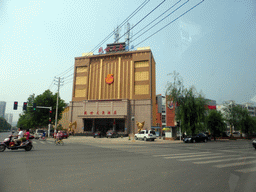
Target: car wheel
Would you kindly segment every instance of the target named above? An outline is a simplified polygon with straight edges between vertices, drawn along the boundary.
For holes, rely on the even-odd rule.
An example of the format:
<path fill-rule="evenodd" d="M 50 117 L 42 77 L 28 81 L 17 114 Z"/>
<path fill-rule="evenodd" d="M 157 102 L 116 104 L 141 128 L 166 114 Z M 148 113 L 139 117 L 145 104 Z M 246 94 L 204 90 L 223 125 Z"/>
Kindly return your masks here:
<path fill-rule="evenodd" d="M 144 141 L 147 141 L 147 139 L 148 138 L 144 137 Z"/>
<path fill-rule="evenodd" d="M 135 140 L 139 140 L 138 139 L 135 135 Z"/>
<path fill-rule="evenodd" d="M 205 144 L 207 141 L 207 139 L 204 139 Z"/>
<path fill-rule="evenodd" d="M 197 141 L 193 140 L 191 141 L 194 143 Z"/>
<path fill-rule="evenodd" d="M 155 139 L 152 139 L 153 142 Z"/>

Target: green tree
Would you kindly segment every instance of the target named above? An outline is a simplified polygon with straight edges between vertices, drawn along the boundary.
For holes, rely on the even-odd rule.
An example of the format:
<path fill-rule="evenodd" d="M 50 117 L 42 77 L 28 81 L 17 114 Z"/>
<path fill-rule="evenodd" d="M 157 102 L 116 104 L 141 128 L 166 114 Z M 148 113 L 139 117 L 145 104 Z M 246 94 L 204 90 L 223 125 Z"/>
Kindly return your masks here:
<path fill-rule="evenodd" d="M 255 118 L 251 117 L 248 110 L 244 108 L 240 107 L 242 106 L 237 105 L 234 109 L 234 110 L 238 117 L 237 116 L 237 121 L 236 125 L 237 127 L 241 132 L 241 134 L 244 133 L 248 135 L 248 134 L 252 134 L 255 130 L 256 124 Z"/>
<path fill-rule="evenodd" d="M 202 93 L 197 93 L 196 89 L 193 86 L 188 89 L 184 87 L 182 80 L 178 73 L 174 72 L 170 74 L 168 74 L 173 76 L 173 82 L 168 82 L 167 85 L 166 94 L 167 102 L 170 101 L 174 101 L 172 102 L 177 103 L 177 107 L 175 107 L 176 121 L 181 121 L 181 129 L 183 133 L 185 132 L 188 134 L 192 134 L 193 136 L 196 132 L 203 131 L 204 129 L 204 124 L 205 120 L 206 108 L 205 110 L 206 101 L 202 95 Z"/>
<path fill-rule="evenodd" d="M 218 135 L 223 132 L 225 131 L 226 127 L 226 123 L 223 121 L 225 121 L 223 116 L 221 112 L 220 111 L 212 110 L 211 110 L 208 115 L 206 119 L 206 125 L 208 129 L 209 129 L 212 134 L 214 138 L 215 141 L 216 139 L 216 135 Z"/>
<path fill-rule="evenodd" d="M 36 108 L 36 111 L 33 110 L 32 107 L 28 107 L 26 112 L 25 110 L 22 115 L 21 113 L 19 120 L 18 121 L 18 126 L 26 129 L 29 128 L 34 128 L 38 127 L 47 126 L 49 123 L 49 115 L 50 115 L 53 125 L 55 122 L 56 106 L 57 98 L 57 94 L 58 93 L 54 94 L 49 90 L 47 90 L 43 93 L 35 97 L 35 94 L 30 95 L 27 100 L 28 106 L 32 106 L 34 102 L 37 106 L 52 107 L 52 114 L 49 114 L 49 113 L 49 109 L 40 108 Z M 60 120 L 61 118 L 61 114 L 64 109 L 65 105 L 65 101 L 59 98 L 58 115 L 57 119 Z"/>
<path fill-rule="evenodd" d="M 256 130 L 255 119 L 256 118 L 251 117 L 247 109 L 243 108 L 239 105 L 238 105 L 233 101 L 229 102 L 225 102 L 224 105 L 225 106 L 224 109 L 225 119 L 230 125 L 231 138 L 233 136 L 233 132 L 232 128 L 233 126 L 234 130 L 238 130 L 242 133 L 243 132 L 247 134 L 250 134 Z"/>

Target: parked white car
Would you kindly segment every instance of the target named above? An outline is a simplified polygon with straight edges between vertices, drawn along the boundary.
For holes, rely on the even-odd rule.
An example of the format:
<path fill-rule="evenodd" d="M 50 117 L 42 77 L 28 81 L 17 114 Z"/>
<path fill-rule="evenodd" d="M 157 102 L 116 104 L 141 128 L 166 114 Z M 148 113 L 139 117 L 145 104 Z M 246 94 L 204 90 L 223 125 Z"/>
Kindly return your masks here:
<path fill-rule="evenodd" d="M 36 132 L 34 134 L 35 139 L 39 139 L 42 134 L 43 136 L 43 134 L 45 131 L 41 129 L 36 129 Z"/>
<path fill-rule="evenodd" d="M 156 139 L 156 135 L 155 131 L 149 130 L 141 130 L 139 133 L 135 134 L 135 140 L 141 139 L 142 140 L 146 141 L 150 140 L 153 141 Z"/>

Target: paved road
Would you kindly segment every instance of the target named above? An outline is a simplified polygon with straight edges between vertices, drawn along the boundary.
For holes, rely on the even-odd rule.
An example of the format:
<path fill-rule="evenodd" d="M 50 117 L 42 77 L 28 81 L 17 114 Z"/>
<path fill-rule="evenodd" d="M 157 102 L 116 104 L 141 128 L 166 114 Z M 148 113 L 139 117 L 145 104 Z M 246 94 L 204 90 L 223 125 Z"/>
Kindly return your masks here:
<path fill-rule="evenodd" d="M 22 191 L 215 191 L 255 191 L 256 187 L 255 181 L 256 171 L 256 152 L 249 141 L 236 141 L 214 142 L 190 144 L 158 140 L 155 142 L 133 141 L 126 138 L 111 139 L 101 138 L 72 137 L 64 141 L 64 146 L 55 146 L 52 138 L 45 141 L 33 140 L 34 148 L 31 152 L 19 151 L 6 151 L 0 154 L 1 170 L 0 181 L 0 191 L 11 192 L 17 190 Z"/>

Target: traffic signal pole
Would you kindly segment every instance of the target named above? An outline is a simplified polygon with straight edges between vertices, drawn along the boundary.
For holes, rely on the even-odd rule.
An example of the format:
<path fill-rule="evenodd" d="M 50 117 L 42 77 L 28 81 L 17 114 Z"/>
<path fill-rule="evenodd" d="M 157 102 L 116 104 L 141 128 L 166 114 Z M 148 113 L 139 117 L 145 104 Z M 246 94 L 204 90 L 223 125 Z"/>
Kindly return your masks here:
<path fill-rule="evenodd" d="M 40 108 L 49 109 L 51 111 L 52 111 L 52 107 L 38 106 L 36 106 L 36 108 Z M 50 136 L 50 122 L 48 125 L 48 139 Z M 31 107 L 31 108 L 34 106 L 28 106 L 27 104 L 27 107 Z"/>

